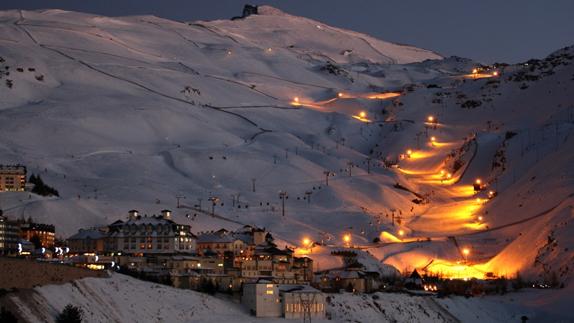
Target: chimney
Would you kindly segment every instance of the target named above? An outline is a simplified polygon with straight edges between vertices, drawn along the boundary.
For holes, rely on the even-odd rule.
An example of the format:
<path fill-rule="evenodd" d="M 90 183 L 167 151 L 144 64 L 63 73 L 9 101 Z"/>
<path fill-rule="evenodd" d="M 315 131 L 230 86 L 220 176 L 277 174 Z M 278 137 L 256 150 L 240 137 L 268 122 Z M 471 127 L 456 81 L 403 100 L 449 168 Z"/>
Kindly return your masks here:
<path fill-rule="evenodd" d="M 136 220 L 138 217 L 138 213 L 140 213 L 136 210 L 132 210 L 128 211 L 128 220 Z"/>
<path fill-rule="evenodd" d="M 171 217 L 171 213 L 173 213 L 169 210 L 165 209 L 161 211 L 161 212 L 163 219 L 169 220 L 173 219 Z"/>

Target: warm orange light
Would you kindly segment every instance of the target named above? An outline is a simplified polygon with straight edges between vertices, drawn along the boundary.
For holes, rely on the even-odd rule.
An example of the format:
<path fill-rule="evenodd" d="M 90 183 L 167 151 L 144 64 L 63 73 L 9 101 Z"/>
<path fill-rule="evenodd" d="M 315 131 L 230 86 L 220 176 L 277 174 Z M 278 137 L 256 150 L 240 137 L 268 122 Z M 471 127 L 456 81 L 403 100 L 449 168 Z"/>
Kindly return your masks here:
<path fill-rule="evenodd" d="M 451 173 L 447 173 L 447 177 L 448 179 L 452 178 L 452 174 Z"/>
<path fill-rule="evenodd" d="M 480 221 L 484 220 L 483 219 L 483 216 L 479 216 L 478 219 Z"/>
<path fill-rule="evenodd" d="M 303 238 L 302 242 L 303 246 L 307 246 L 311 244 L 311 240 L 309 238 L 305 237 L 306 238 Z"/>
<path fill-rule="evenodd" d="M 481 203 L 482 202 L 481 198 L 477 198 L 476 201 L 477 203 Z"/>
<path fill-rule="evenodd" d="M 343 93 L 339 92 L 338 95 L 339 98 L 343 97 Z"/>
<path fill-rule="evenodd" d="M 410 155 L 408 156 L 412 155 L 413 151 L 410 149 L 409 149 L 406 151 L 407 155 Z"/>
<path fill-rule="evenodd" d="M 398 231 L 399 236 L 401 236 L 401 237 L 405 235 L 404 229 L 403 231 L 402 229 Z"/>
<path fill-rule="evenodd" d="M 430 138 L 431 142 L 435 142 L 436 141 L 436 137 L 433 136 Z"/>
<path fill-rule="evenodd" d="M 473 74 L 477 74 L 478 73 L 478 69 L 474 68 L 472 71 Z"/>
<path fill-rule="evenodd" d="M 470 253 L 470 249 L 468 248 L 464 248 L 462 251 L 465 256 L 468 256 Z"/>
<path fill-rule="evenodd" d="M 441 176 L 444 176 L 446 172 L 443 170 L 441 170 L 440 173 Z"/>
<path fill-rule="evenodd" d="M 268 53 L 269 52 L 272 52 L 272 48 L 267 48 Z"/>
<path fill-rule="evenodd" d="M 493 74 L 493 76 L 498 76 L 498 71 L 494 71 Z"/>
<path fill-rule="evenodd" d="M 351 242 L 351 235 L 349 234 L 345 234 L 343 237 L 343 241 L 348 244 L 349 243 Z"/>
<path fill-rule="evenodd" d="M 476 179 L 475 183 L 480 185 L 482 183 L 481 179 Z"/>
<path fill-rule="evenodd" d="M 299 103 L 299 97 L 294 97 L 293 101 Z"/>
<path fill-rule="evenodd" d="M 359 113 L 359 115 L 361 118 L 365 118 L 367 116 L 366 112 L 362 111 Z"/>
<path fill-rule="evenodd" d="M 432 116 L 428 116 L 427 120 L 429 121 L 427 122 L 432 122 L 436 119 Z"/>

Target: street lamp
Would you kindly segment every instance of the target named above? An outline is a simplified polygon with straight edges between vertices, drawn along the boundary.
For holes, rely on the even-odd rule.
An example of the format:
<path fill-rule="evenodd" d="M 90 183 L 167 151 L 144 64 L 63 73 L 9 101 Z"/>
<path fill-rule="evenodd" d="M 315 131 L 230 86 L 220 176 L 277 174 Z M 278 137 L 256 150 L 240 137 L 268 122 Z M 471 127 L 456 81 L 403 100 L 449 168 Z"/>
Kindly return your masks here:
<path fill-rule="evenodd" d="M 347 246 L 349 245 L 352 239 L 351 234 L 344 234 L 343 239 L 343 240 Z"/>
<path fill-rule="evenodd" d="M 463 248 L 462 252 L 464 256 L 466 262 L 468 259 L 468 257 L 470 253 L 470 249 L 468 248 Z"/>
<path fill-rule="evenodd" d="M 483 187 L 482 184 L 482 180 L 479 178 L 477 178 L 474 183 L 473 188 L 474 186 L 474 191 L 476 192 L 481 191 Z"/>

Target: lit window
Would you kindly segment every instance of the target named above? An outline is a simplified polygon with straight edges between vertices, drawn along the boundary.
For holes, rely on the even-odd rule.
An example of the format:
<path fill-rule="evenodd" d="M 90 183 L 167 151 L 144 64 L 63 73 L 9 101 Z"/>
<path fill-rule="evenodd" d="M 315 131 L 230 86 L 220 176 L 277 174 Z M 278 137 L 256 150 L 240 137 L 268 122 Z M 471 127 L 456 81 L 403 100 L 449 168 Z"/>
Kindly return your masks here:
<path fill-rule="evenodd" d="M 267 290 L 266 293 L 268 295 L 273 295 L 274 294 L 273 290 Z"/>

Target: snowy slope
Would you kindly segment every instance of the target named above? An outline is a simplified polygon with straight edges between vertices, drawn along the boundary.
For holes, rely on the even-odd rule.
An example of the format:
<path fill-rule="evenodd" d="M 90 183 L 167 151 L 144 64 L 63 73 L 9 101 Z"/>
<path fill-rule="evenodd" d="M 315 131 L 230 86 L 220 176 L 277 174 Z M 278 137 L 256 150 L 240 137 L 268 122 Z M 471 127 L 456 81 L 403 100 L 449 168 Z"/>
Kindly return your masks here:
<path fill-rule="evenodd" d="M 85 322 L 258 322 L 263 321 L 249 315 L 248 311 L 239 304 L 229 299 L 224 299 L 187 290 L 183 290 L 141 281 L 114 273 L 111 278 L 86 278 L 70 284 L 37 287 L 30 293 L 12 294 L 8 300 L 15 305 L 10 308 L 28 322 L 53 322 L 54 317 L 68 304 L 72 304 L 83 309 Z M 321 322 L 454 322 L 458 320 L 468 322 L 508 322 L 526 315 L 530 317 L 552 319 L 564 317 L 543 312 L 539 307 L 530 307 L 518 301 L 514 301 L 507 297 L 465 299 L 461 297 L 438 299 L 431 297 L 416 297 L 400 294 L 377 293 L 370 295 L 356 295 L 345 293 L 330 295 L 327 310 L 330 320 L 316 320 Z M 266 318 L 264 322 L 285 322 L 284 318 L 270 319 Z"/>
<path fill-rule="evenodd" d="M 4 70 L 0 80 L 0 163 L 22 163 L 60 191 L 61 198 L 43 198 L 25 193 L 1 194 L 0 205 L 10 217 L 31 216 L 38 221 L 56 223 L 59 236 L 67 237 L 81 227 L 102 225 L 125 217 L 126 210 L 135 208 L 148 215 L 170 207 L 178 221 L 189 223 L 197 231 L 251 224 L 267 227 L 281 243 L 296 245 L 305 235 L 326 246 L 317 250 L 320 269 L 341 265 L 328 256 L 331 249 L 341 248 L 343 233 L 352 233 L 352 244 L 366 248 L 375 258 L 362 260 L 370 267 L 380 261 L 402 270 L 416 268 L 450 273 L 454 276 L 513 275 L 517 272 L 542 281 L 556 274 L 566 285 L 572 279 L 572 227 L 573 158 L 573 48 L 559 51 L 544 60 L 499 69 L 499 77 L 468 76 L 475 62 L 455 57 L 444 59 L 429 51 L 382 41 L 263 7 L 262 14 L 235 21 L 181 23 L 150 16 L 111 18 L 57 10 L 35 11 L 6 11 L 0 13 L 0 69 Z M 488 203 L 484 192 L 475 197 L 471 185 L 478 176 L 499 194 Z M 210 195 L 222 199 L 216 208 L 219 219 L 187 208 L 199 204 L 206 211 Z M 382 159 L 394 159 L 409 149 L 415 150 L 413 157 L 400 161 L 400 168 L 382 168 Z M 459 266 L 463 246 L 472 249 L 468 266 Z M 278 191 L 287 191 L 286 214 L 283 218 Z M 427 130 L 426 117 L 437 116 L 440 125 Z M 453 179 L 441 182 L 439 171 L 447 169 L 453 172 Z M 176 196 L 182 196 L 184 208 L 176 209 Z M 334 173 L 326 186 L 324 170 Z M 456 158 L 462 166 L 454 172 Z M 373 245 L 375 237 L 386 243 Z M 400 225 L 391 219 L 401 217 Z"/>
<path fill-rule="evenodd" d="M 322 60 L 326 59 L 339 63 L 358 63 L 365 62 L 403 64 L 423 61 L 427 59 L 441 59 L 441 56 L 431 51 L 404 45 L 400 45 L 379 40 L 367 35 L 326 25 L 310 19 L 290 15 L 270 6 L 258 6 L 258 14 L 249 16 L 243 19 L 233 20 L 220 20 L 200 23 L 232 37 L 239 42 L 252 43 L 264 48 L 288 50 L 311 59 Z"/>

